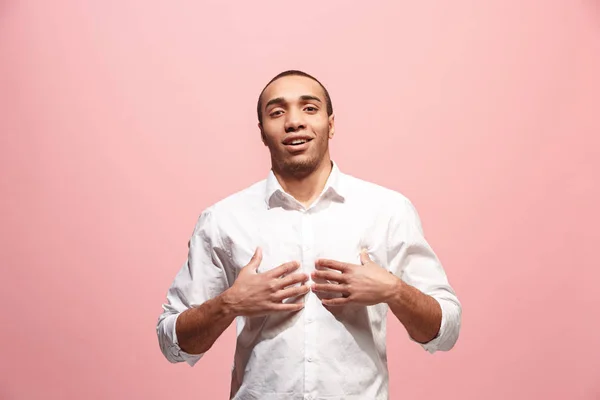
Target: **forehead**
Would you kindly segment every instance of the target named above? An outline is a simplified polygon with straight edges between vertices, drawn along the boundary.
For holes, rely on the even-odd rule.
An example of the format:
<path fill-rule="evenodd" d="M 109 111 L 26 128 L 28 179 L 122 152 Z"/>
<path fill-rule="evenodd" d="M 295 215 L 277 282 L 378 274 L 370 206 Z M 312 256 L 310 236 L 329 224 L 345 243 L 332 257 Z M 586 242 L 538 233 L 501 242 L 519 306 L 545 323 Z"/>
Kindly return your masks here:
<path fill-rule="evenodd" d="M 316 96 L 324 102 L 325 100 L 324 91 L 316 81 L 310 78 L 302 76 L 286 76 L 276 80 L 268 85 L 262 95 L 262 101 L 263 107 L 270 99 L 277 98 L 283 98 L 286 100 L 293 100 L 299 98 L 304 95 L 309 95 Z"/>

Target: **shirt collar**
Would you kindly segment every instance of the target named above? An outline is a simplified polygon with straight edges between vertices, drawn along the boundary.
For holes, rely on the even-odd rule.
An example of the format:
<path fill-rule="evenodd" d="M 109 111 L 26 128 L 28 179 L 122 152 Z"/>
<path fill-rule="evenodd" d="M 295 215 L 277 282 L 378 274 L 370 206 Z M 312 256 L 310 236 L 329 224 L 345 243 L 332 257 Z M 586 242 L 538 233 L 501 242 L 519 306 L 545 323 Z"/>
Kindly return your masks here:
<path fill-rule="evenodd" d="M 336 163 L 332 159 L 332 169 L 322 192 L 317 201 L 327 196 L 334 200 L 343 202 L 345 199 L 345 192 L 343 184 L 343 175 Z M 269 208 L 270 207 L 281 205 L 286 198 L 292 199 L 292 196 L 285 192 L 271 169 L 269 172 L 266 182 L 266 187 L 265 200 Z"/>

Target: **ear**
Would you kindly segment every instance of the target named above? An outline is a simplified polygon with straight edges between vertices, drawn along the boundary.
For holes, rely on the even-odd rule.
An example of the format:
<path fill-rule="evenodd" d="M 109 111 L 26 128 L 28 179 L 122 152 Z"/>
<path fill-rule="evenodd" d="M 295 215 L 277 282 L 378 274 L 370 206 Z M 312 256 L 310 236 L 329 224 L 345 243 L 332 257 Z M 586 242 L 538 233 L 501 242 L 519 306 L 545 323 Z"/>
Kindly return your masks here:
<path fill-rule="evenodd" d="M 335 129 L 335 116 L 333 113 L 330 117 L 329 115 L 329 139 L 332 139 L 334 135 Z"/>
<path fill-rule="evenodd" d="M 260 131 L 261 135 L 261 139 L 264 145 L 267 146 L 266 138 L 262 127 L 262 125 L 259 121 L 258 126 L 258 127 Z"/>

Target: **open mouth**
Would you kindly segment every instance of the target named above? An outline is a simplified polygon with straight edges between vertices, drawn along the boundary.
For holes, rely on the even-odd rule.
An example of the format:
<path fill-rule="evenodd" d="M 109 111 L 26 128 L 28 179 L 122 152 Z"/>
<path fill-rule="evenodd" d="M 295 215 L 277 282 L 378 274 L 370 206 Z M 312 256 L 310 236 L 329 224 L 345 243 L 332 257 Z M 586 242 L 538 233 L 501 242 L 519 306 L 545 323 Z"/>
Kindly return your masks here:
<path fill-rule="evenodd" d="M 296 139 L 298 140 L 294 140 L 288 143 L 285 144 L 287 145 L 294 146 L 298 146 L 306 143 L 312 140 L 313 139 Z"/>
<path fill-rule="evenodd" d="M 305 144 L 313 140 L 312 138 L 296 138 L 298 139 L 286 140 L 284 143 L 285 146 L 296 147 L 300 147 Z"/>

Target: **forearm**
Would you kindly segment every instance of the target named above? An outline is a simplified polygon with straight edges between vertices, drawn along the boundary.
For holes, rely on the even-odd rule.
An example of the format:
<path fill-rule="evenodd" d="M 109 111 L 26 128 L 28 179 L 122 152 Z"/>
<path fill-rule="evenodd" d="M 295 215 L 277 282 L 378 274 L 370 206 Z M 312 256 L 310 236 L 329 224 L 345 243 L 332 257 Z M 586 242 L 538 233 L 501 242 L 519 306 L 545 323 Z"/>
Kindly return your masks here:
<path fill-rule="evenodd" d="M 393 313 L 404 326 L 411 338 L 420 343 L 426 343 L 435 338 L 440 329 L 442 318 L 442 310 L 438 302 L 432 297 L 399 279 L 398 278 L 397 287 L 390 299 L 387 303 Z"/>
<path fill-rule="evenodd" d="M 204 353 L 210 349 L 214 343 L 235 319 L 235 315 L 231 309 L 223 299 L 223 294 L 205 302 L 198 307 L 194 307 L 185 311 L 177 317 L 176 328 L 177 339 L 180 348 L 187 353 L 192 354 L 200 354 Z"/>

